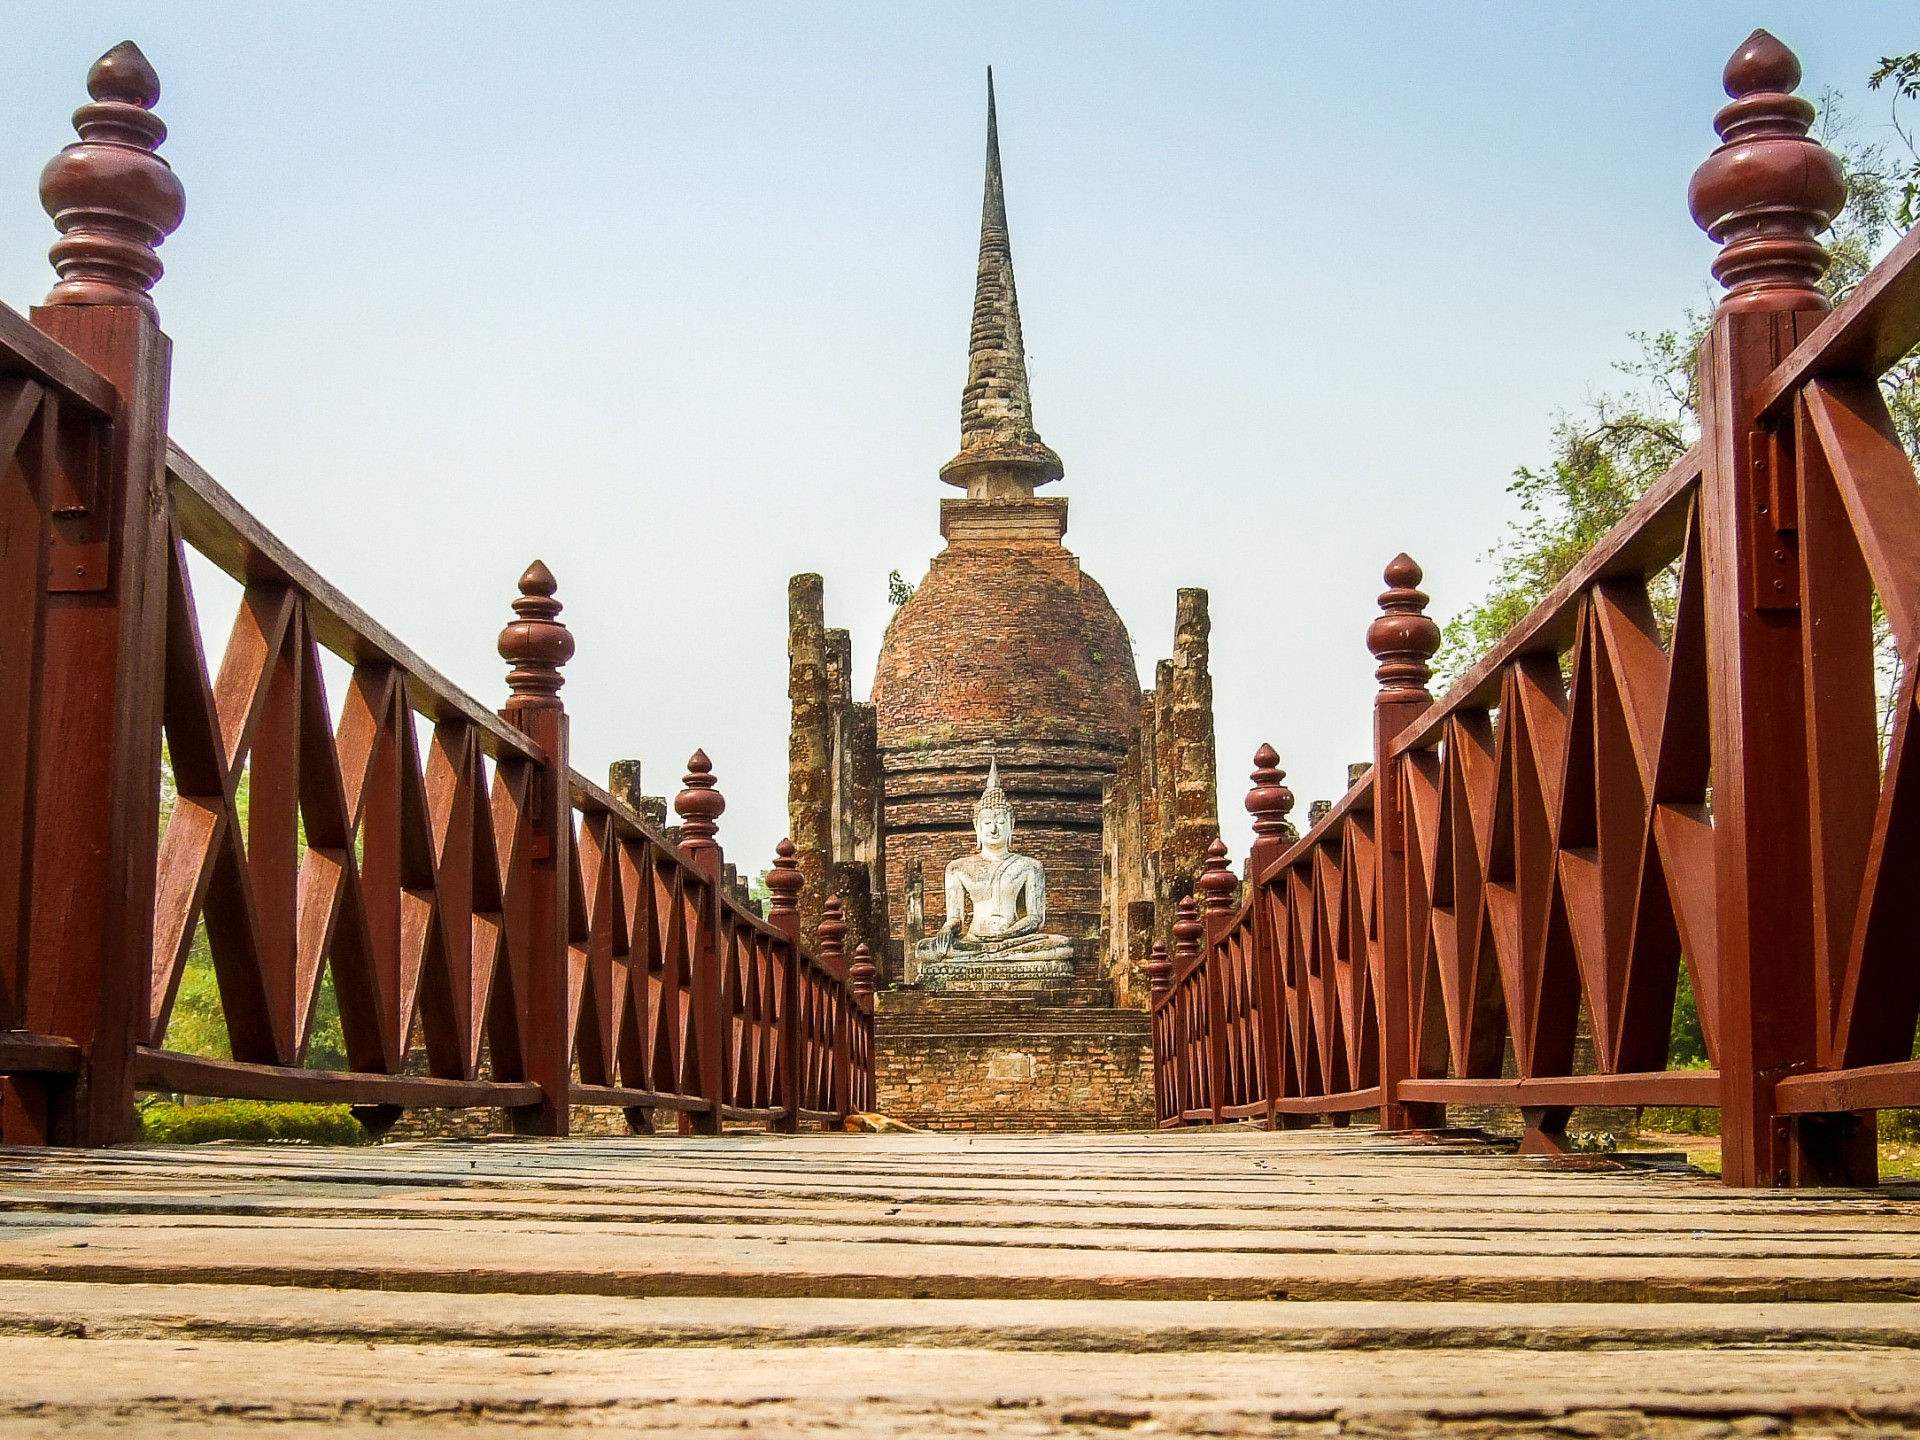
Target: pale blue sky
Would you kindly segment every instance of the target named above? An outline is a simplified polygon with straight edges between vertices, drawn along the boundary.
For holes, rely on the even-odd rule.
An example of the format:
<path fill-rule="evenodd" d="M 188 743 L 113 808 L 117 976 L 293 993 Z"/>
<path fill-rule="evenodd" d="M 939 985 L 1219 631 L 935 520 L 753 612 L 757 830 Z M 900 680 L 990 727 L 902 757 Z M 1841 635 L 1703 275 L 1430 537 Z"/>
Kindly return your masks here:
<path fill-rule="evenodd" d="M 1281 749 L 1304 810 L 1369 752 L 1371 665 L 1362 641 L 1383 563 L 1403 547 L 1422 561 L 1440 615 L 1478 593 L 1514 465 L 1544 458 L 1553 411 L 1608 383 L 1630 330 L 1664 328 L 1705 297 L 1711 248 L 1685 214 L 1687 176 L 1710 148 L 1721 64 L 1754 25 L 1770 27 L 1803 57 L 1809 93 L 1841 86 L 1871 130 L 1885 115 L 1864 79 L 1878 55 L 1920 47 L 1920 11 L 1903 4 L 1287 5 L 179 5 L 67 2 L 11 13 L 0 94 L 0 298 L 23 310 L 47 289 L 50 227 L 33 199 L 38 168 L 65 141 L 90 60 L 122 37 L 138 41 L 162 74 L 169 155 L 190 197 L 156 298 L 177 348 L 172 431 L 232 492 L 365 607 L 490 705 L 505 688 L 493 646 L 518 570 L 537 554 L 554 568 L 580 648 L 566 688 L 581 770 L 638 754 L 652 790 L 672 791 L 689 750 L 706 746 L 731 804 L 721 836 L 743 868 L 760 868 L 785 825 L 785 580 L 801 569 L 825 574 L 830 623 L 851 627 L 864 686 L 886 617 L 887 571 L 917 576 L 938 546 L 936 469 L 954 450 L 979 209 L 985 65 L 996 69 L 1010 216 L 1040 430 L 1066 461 L 1072 546 L 1126 617 L 1143 670 L 1169 647 L 1176 585 L 1212 590 L 1224 819 L 1240 854 L 1245 759 L 1262 739 Z"/>

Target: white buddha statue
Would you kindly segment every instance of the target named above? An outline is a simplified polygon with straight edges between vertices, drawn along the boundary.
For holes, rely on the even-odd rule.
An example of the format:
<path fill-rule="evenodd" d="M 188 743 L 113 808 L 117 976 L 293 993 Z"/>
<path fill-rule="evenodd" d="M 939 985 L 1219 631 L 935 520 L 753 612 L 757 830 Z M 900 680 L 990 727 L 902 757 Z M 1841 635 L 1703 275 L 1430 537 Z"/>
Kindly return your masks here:
<path fill-rule="evenodd" d="M 915 958 L 921 962 L 919 980 L 930 988 L 996 988 L 1020 984 L 1066 983 L 1072 979 L 1072 943 L 1066 936 L 1044 932 L 1047 915 L 1045 873 L 1040 861 L 1012 852 L 1013 810 L 998 781 L 997 759 L 991 763 L 986 787 L 973 812 L 978 853 L 953 860 L 945 869 L 945 921 L 940 930 L 914 947 Z"/>

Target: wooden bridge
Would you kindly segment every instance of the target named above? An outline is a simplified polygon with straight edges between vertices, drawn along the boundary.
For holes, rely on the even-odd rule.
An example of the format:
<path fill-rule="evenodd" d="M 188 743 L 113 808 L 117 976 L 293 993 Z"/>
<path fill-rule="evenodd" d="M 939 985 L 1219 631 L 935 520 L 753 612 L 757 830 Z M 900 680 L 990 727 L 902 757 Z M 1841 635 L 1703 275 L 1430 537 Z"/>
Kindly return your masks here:
<path fill-rule="evenodd" d="M 1793 56 L 1759 32 L 1729 62 L 1720 136 L 1690 196 L 1727 286 L 1702 363 L 1703 439 L 1529 618 L 1440 700 L 1426 689 L 1437 636 L 1413 561 L 1396 558 L 1367 641 L 1378 661 L 1374 767 L 1300 841 L 1284 839 L 1289 797 L 1270 752 L 1257 756 L 1246 896 L 1217 847 L 1153 972 L 1158 1133 L 1103 1138 L 819 1135 L 872 1103 L 872 968 L 830 916 L 816 954 L 800 944 L 792 847 L 775 856 L 764 918 L 730 889 L 717 833 L 725 804 L 705 756 L 692 757 L 671 836 L 571 769 L 561 684 L 574 645 L 545 565 L 524 573 L 498 648 L 510 667 L 499 711 L 457 689 L 315 573 L 167 437 L 168 345 L 148 294 L 185 199 L 159 148 L 158 79 L 130 44 L 95 65 L 72 144 L 42 176 L 60 283 L 27 319 L 0 306 L 0 1152 L 0 1428 L 23 1434 L 520 1426 L 873 1434 L 1444 1431 L 1678 1436 L 1920 1427 L 1920 1193 L 1875 1182 L 1875 1111 L 1920 1104 L 1920 820 L 1909 740 L 1920 681 L 1920 491 L 1875 382 L 1920 340 L 1920 231 L 1829 313 L 1818 236 L 1845 197 L 1837 162 L 1810 139 Z M 348 1102 L 376 1133 L 407 1109 L 501 1107 L 523 1140 L 345 1149 L 129 1147 L 139 1091 Z M 1566 1156 L 1566 1113 L 1582 1103 L 1718 1106 L 1727 1186 L 1685 1168 Z M 233 1059 L 166 1050 L 170 1010 L 196 933 L 208 938 Z M 217 674 L 189 581 L 193 550 L 244 587 Z M 1683 965 L 1700 1001 L 1711 1068 L 1669 1068 L 1667 1029 Z M 1444 1127 L 1449 1103 L 1519 1106 L 1526 1153 Z M 349 1069 L 307 1063 L 322 978 L 337 994 Z M 580 1106 L 618 1109 L 639 1138 L 566 1139 Z M 1877 614 L 1899 655 L 1882 741 L 1874 656 Z M 338 703 L 327 696 L 323 651 L 351 668 Z"/>
<path fill-rule="evenodd" d="M 1567 1171 L 1465 1138 L 1416 1143 L 1361 1129 L 1269 1133 L 1240 1128 L 1122 1136 L 732 1136 L 502 1143 L 412 1142 L 368 1150 L 226 1148 L 13 1152 L 0 1211 L 0 1434 L 217 1434 L 322 1423 L 383 1434 L 552 1427 L 636 1435 L 717 1431 L 914 1436 L 992 1433 L 1461 1433 L 1685 1437 L 1766 1432 L 1762 1416 L 1794 1417 L 1812 1433 L 1876 1433 L 1920 1423 L 1920 1191 L 1820 1200 L 1796 1191 L 1729 1191 L 1683 1169 Z"/>

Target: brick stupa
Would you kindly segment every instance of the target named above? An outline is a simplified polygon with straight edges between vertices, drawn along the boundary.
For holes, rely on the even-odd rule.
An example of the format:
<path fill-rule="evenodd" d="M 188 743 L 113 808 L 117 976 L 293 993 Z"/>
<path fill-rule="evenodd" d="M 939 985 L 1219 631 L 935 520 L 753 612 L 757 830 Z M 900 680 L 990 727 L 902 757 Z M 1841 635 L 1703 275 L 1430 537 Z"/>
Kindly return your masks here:
<path fill-rule="evenodd" d="M 1175 654 L 1155 667 L 1155 688 L 1142 694 L 1129 635 L 1104 592 L 1063 545 L 1068 502 L 1035 494 L 1065 470 L 1034 424 L 1008 231 L 990 73 L 985 197 L 959 451 L 939 474 L 965 495 L 941 503 L 942 550 L 892 619 L 878 658 L 870 703 L 854 699 L 851 635 L 827 626 L 822 576 L 794 575 L 789 586 L 789 824 L 800 872 L 802 934 L 817 937 L 827 895 L 881 968 L 874 1037 L 878 1101 L 883 1112 L 936 1129 L 1130 1129 L 1153 1123 L 1147 965 L 1218 831 L 1206 592 L 1178 592 Z M 1012 850 L 1043 866 L 1047 906 L 1030 951 L 993 945 L 994 935 L 943 934 L 948 863 L 985 852 L 973 822 L 994 765 L 1013 814 Z M 1006 923 L 1007 893 L 976 870 L 970 929 L 989 898 L 989 927 Z M 1034 919 L 1032 873 L 1021 866 L 1015 906 Z M 1072 952 L 1064 974 L 1057 938 Z"/>
<path fill-rule="evenodd" d="M 1034 426 L 1007 223 L 990 76 L 985 193 L 959 452 L 939 474 L 966 495 L 941 503 L 941 532 L 947 544 L 889 625 L 877 663 L 872 694 L 884 789 L 885 879 L 894 941 L 910 953 L 914 930 L 931 934 L 944 920 L 941 878 L 948 861 L 973 849 L 971 813 L 992 759 L 1016 812 L 1016 849 L 1039 860 L 1047 872 L 1048 928 L 1075 941 L 1077 981 L 1099 979 L 1102 789 L 1122 763 L 1142 702 L 1130 637 L 1104 591 L 1064 546 L 1067 499 L 1035 496 L 1036 489 L 1063 477 L 1063 464 Z"/>

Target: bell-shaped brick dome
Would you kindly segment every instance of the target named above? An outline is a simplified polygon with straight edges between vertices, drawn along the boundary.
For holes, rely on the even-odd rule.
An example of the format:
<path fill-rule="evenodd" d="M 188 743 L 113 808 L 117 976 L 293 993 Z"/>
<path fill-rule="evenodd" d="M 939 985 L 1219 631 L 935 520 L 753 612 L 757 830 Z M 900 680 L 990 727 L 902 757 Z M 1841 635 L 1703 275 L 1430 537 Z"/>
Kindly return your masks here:
<path fill-rule="evenodd" d="M 954 544 L 935 558 L 924 580 L 892 619 L 878 659 L 873 690 L 879 742 L 883 749 L 975 742 L 1066 741 L 1123 749 L 1142 697 L 1128 633 L 1101 586 L 1082 571 L 1076 558 L 1056 542 L 1044 548 Z"/>

